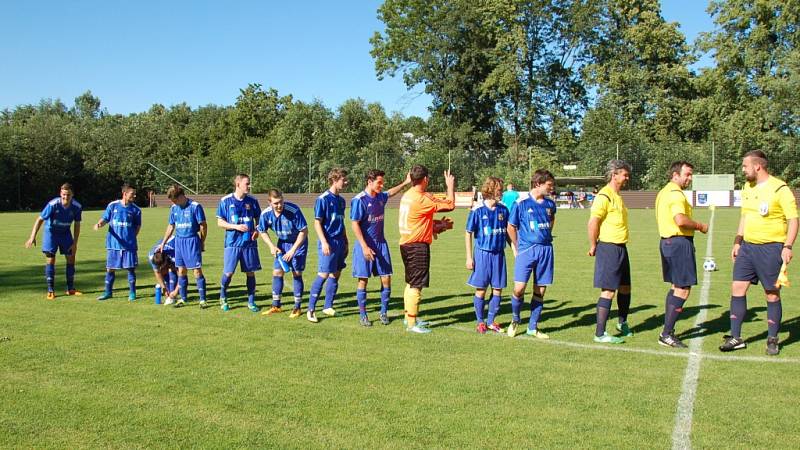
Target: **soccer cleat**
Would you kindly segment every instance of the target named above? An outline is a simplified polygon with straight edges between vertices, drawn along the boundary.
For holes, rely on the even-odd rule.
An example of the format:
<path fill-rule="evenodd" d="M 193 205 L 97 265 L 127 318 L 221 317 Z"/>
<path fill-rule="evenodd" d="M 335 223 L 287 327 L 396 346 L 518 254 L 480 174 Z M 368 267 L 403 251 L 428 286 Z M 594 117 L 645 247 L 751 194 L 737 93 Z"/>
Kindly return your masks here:
<path fill-rule="evenodd" d="M 658 342 L 660 345 L 669 347 L 678 348 L 687 348 L 687 346 L 678 338 L 674 336 L 674 333 L 670 333 L 668 336 L 659 335 Z"/>
<path fill-rule="evenodd" d="M 476 328 L 476 331 L 481 334 L 486 334 L 487 330 L 487 325 L 483 322 L 479 322 Z"/>
<path fill-rule="evenodd" d="M 737 350 L 746 348 L 747 346 L 746 342 L 742 338 L 738 338 L 731 336 L 728 335 L 724 336 L 725 341 L 719 348 L 720 351 L 725 352 L 729 352 Z"/>
<path fill-rule="evenodd" d="M 205 301 L 200 301 L 199 303 L 200 309 L 205 309 L 207 306 L 207 302 Z"/>
<path fill-rule="evenodd" d="M 624 339 L 619 337 L 610 335 L 606 332 L 601 336 L 594 336 L 594 342 L 599 343 L 621 344 L 625 342 Z"/>
<path fill-rule="evenodd" d="M 504 331 L 502 327 L 498 324 L 498 323 L 494 322 L 487 326 L 487 329 L 495 333 L 503 333 Z"/>
<path fill-rule="evenodd" d="M 254 303 L 248 303 L 248 308 L 251 312 L 256 313 L 260 311 L 261 309 Z"/>
<path fill-rule="evenodd" d="M 282 308 L 277 306 L 272 306 L 269 310 L 262 312 L 262 315 L 271 315 L 276 313 L 280 313 L 282 312 Z"/>
<path fill-rule="evenodd" d="M 411 332 L 413 333 L 424 334 L 430 333 L 433 331 L 432 330 L 426 327 L 419 325 L 415 325 L 415 326 L 407 328 L 406 329 L 407 332 Z"/>
<path fill-rule="evenodd" d="M 306 316 L 308 321 L 314 323 L 318 323 L 319 320 L 317 318 L 314 310 L 308 310 Z"/>
<path fill-rule="evenodd" d="M 528 329 L 527 331 L 526 329 L 526 335 L 534 337 L 538 339 L 549 339 L 548 335 L 542 332 L 537 329 L 533 330 Z"/>
<path fill-rule="evenodd" d="M 129 301 L 132 302 L 136 301 L 136 294 L 134 292 L 130 292 L 128 298 Z"/>
<path fill-rule="evenodd" d="M 372 323 L 368 318 L 367 316 L 362 316 L 359 321 L 361 326 L 366 327 L 372 327 Z"/>
<path fill-rule="evenodd" d="M 184 306 L 186 302 L 185 301 L 183 298 L 178 298 L 176 303 L 175 306 L 176 307 L 180 307 Z"/>
<path fill-rule="evenodd" d="M 229 304 L 223 299 L 220 304 L 221 310 L 224 312 L 226 312 L 230 310 Z"/>
<path fill-rule="evenodd" d="M 51 291 L 48 291 L 46 297 L 47 300 L 55 300 L 56 297 L 55 292 Z"/>
<path fill-rule="evenodd" d="M 112 295 L 110 294 L 104 293 L 96 298 L 99 301 L 103 301 L 108 300 L 112 298 Z"/>
<path fill-rule="evenodd" d="M 634 334 L 631 330 L 626 321 L 622 323 L 617 323 L 616 327 L 617 331 L 619 331 L 623 337 L 632 337 Z"/>
<path fill-rule="evenodd" d="M 390 323 L 390 321 L 387 314 L 383 313 L 382 312 L 379 316 L 379 321 L 380 319 L 381 324 L 385 325 L 389 325 Z"/>
<path fill-rule="evenodd" d="M 416 325 L 419 326 L 424 327 L 428 327 L 430 324 L 430 322 L 422 320 L 418 318 L 416 321 Z M 403 321 L 404 326 L 408 327 L 408 323 L 407 319 L 404 318 Z"/>
<path fill-rule="evenodd" d="M 516 336 L 519 325 L 519 322 L 515 321 L 512 321 L 507 330 L 508 337 L 512 337 L 512 338 Z"/>
<path fill-rule="evenodd" d="M 80 296 L 84 294 L 80 291 L 73 289 L 71 290 L 67 290 L 66 293 L 67 296 Z"/>
<path fill-rule="evenodd" d="M 766 354 L 771 356 L 778 355 L 780 351 L 779 345 L 777 337 L 768 337 L 767 339 Z"/>
<path fill-rule="evenodd" d="M 326 308 L 322 310 L 322 313 L 328 316 L 332 317 L 336 315 L 336 311 L 331 307 L 332 308 Z"/>
<path fill-rule="evenodd" d="M 302 314 L 301 309 L 297 308 L 296 308 L 294 309 L 293 309 L 289 316 L 289 318 L 294 319 L 298 317 Z"/>

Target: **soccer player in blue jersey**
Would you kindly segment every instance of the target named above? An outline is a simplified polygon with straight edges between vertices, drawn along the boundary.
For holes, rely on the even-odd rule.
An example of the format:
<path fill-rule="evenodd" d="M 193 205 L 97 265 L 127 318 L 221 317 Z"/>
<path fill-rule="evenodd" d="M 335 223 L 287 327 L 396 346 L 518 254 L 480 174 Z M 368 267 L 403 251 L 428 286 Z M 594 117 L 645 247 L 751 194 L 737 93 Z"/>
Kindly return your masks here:
<path fill-rule="evenodd" d="M 141 210 L 134 202 L 136 195 L 136 189 L 125 183 L 122 187 L 121 199 L 110 203 L 100 219 L 93 227 L 96 232 L 105 225 L 109 225 L 106 241 L 107 255 L 105 283 L 105 289 L 103 294 L 96 299 L 101 301 L 110 299 L 112 296 L 116 270 L 126 269 L 128 273 L 129 294 L 128 298 L 131 302 L 136 300 L 136 275 L 135 270 L 138 264 L 138 251 L 137 237 L 142 225 L 142 217 Z"/>
<path fill-rule="evenodd" d="M 207 233 L 207 223 L 203 207 L 197 202 L 187 198 L 182 187 L 178 185 L 172 185 L 167 192 L 167 196 L 173 204 L 170 210 L 168 224 L 162 242 L 166 243 L 174 232 L 175 262 L 178 272 L 178 283 L 179 293 L 178 306 L 182 305 L 186 302 L 188 286 L 188 270 L 192 269 L 195 278 L 199 296 L 199 304 L 201 308 L 206 308 L 206 281 L 202 269 L 202 254 Z"/>
<path fill-rule="evenodd" d="M 273 299 L 271 308 L 261 315 L 271 315 L 282 311 L 281 299 L 284 282 L 285 268 L 292 272 L 293 280 L 294 307 L 289 317 L 294 319 L 301 315 L 301 303 L 304 286 L 302 275 L 306 265 L 308 228 L 306 220 L 299 206 L 293 203 L 285 202 L 281 190 L 272 189 L 268 192 L 270 205 L 261 213 L 258 225 L 258 231 L 274 256 L 272 292 Z M 273 243 L 268 234 L 270 228 L 277 236 L 277 246 Z"/>
<path fill-rule="evenodd" d="M 174 243 L 175 237 L 173 236 L 164 243 L 163 239 L 159 239 L 156 243 L 150 250 L 148 254 L 148 260 L 153 270 L 156 281 L 160 286 L 166 298 L 165 305 L 171 305 L 175 303 L 174 299 L 178 292 L 178 272 L 175 266 L 175 252 Z"/>
<path fill-rule="evenodd" d="M 383 193 L 385 171 L 374 169 L 367 173 L 365 190 L 353 197 L 351 201 L 351 226 L 359 245 L 354 245 L 352 260 L 353 268 L 352 273 L 353 277 L 358 279 L 357 286 L 357 300 L 361 325 L 367 327 L 373 326 L 366 313 L 367 285 L 370 276 L 379 276 L 381 280 L 381 304 L 379 318 L 383 325 L 389 325 L 388 309 L 391 292 L 391 285 L 392 265 L 389 247 L 384 235 L 384 219 L 385 207 L 388 199 L 399 193 L 403 188 L 411 183 L 410 174 L 406 176 L 404 182 Z"/>
<path fill-rule="evenodd" d="M 220 200 L 217 211 L 217 225 L 226 230 L 224 242 L 224 264 L 220 292 L 220 302 L 222 311 L 228 311 L 227 292 L 233 274 L 238 263 L 241 271 L 246 273 L 246 284 L 248 296 L 248 307 L 253 313 L 261 310 L 255 303 L 256 283 L 255 272 L 261 270 L 260 260 L 257 245 L 258 232 L 257 225 L 261 210 L 258 200 L 249 194 L 250 188 L 250 177 L 245 174 L 237 174 L 234 180 L 235 191 L 227 195 Z"/>
<path fill-rule="evenodd" d="M 45 272 L 47 287 L 46 299 L 55 300 L 55 268 L 56 252 L 60 252 L 66 258 L 66 273 L 67 295 L 82 295 L 75 288 L 74 284 L 75 268 L 75 259 L 80 231 L 80 227 L 82 212 L 82 205 L 75 200 L 71 184 L 65 182 L 60 188 L 60 195 L 48 202 L 34 223 L 30 238 L 25 242 L 26 249 L 35 246 L 39 228 L 46 223 L 43 235 L 42 250 L 46 259 Z M 71 225 L 74 231 L 74 237 L 70 230 Z"/>
<path fill-rule="evenodd" d="M 346 267 L 345 260 L 348 250 L 348 241 L 344 225 L 345 215 L 345 201 L 339 194 L 347 184 L 347 171 L 340 168 L 334 168 L 328 173 L 329 188 L 317 198 L 315 205 L 315 220 L 314 225 L 318 238 L 318 273 L 310 289 L 309 308 L 307 312 L 307 320 L 313 323 L 318 322 L 315 312 L 316 303 L 327 281 L 323 314 L 334 317 L 335 313 L 333 305 L 342 269 Z"/>
<path fill-rule="evenodd" d="M 538 330 L 538 322 L 541 314 L 546 287 L 553 283 L 554 263 L 554 255 L 552 241 L 552 230 L 555 222 L 556 206 L 550 197 L 555 187 L 555 177 L 547 170 L 539 169 L 534 174 L 531 181 L 531 188 L 529 197 L 518 199 L 511 208 L 508 230 L 513 252 L 515 256 L 514 283 L 512 298 L 512 322 L 508 328 L 508 336 L 515 337 L 520 320 L 520 313 L 528 280 L 533 275 L 533 293 L 530 306 L 531 312 L 529 325 L 526 334 L 541 339 L 549 339 L 546 334 Z"/>
<path fill-rule="evenodd" d="M 506 245 L 508 223 L 510 215 L 509 209 L 498 200 L 502 192 L 502 180 L 495 177 L 487 177 L 481 189 L 483 200 L 472 208 L 467 219 L 465 236 L 466 254 L 466 268 L 472 272 L 466 283 L 475 289 L 474 302 L 478 333 L 484 334 L 489 330 L 502 334 L 502 329 L 495 319 L 500 307 L 502 291 L 507 286 L 507 276 L 504 250 Z M 484 320 L 485 296 L 487 288 L 492 285 L 492 296 L 489 303 L 488 324 Z"/>

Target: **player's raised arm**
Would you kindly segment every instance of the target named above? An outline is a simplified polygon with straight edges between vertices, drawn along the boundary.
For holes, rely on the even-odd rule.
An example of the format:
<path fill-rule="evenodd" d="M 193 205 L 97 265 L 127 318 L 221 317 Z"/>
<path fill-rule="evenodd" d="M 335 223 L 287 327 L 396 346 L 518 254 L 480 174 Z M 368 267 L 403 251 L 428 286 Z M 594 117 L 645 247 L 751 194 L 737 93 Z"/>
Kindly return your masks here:
<path fill-rule="evenodd" d="M 400 184 L 388 190 L 387 193 L 390 198 L 394 196 L 400 192 L 407 186 L 411 185 L 411 183 L 410 172 L 408 172 L 403 182 Z"/>

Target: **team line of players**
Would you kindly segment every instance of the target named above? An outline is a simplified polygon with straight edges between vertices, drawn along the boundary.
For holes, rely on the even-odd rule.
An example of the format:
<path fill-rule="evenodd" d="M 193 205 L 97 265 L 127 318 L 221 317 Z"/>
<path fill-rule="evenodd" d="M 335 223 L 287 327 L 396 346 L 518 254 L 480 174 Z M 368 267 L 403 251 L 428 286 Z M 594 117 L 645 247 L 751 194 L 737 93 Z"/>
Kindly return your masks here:
<path fill-rule="evenodd" d="M 510 208 L 501 202 L 503 181 L 489 176 L 481 188 L 483 200 L 471 209 L 465 226 L 466 268 L 472 270 L 467 283 L 476 289 L 473 301 L 478 333 L 505 332 L 496 320 L 507 279 L 505 249 L 509 242 L 515 258 L 511 301 L 512 317 L 506 333 L 517 336 L 527 283 L 532 280 L 533 288 L 526 334 L 543 340 L 549 337 L 539 327 L 546 288 L 554 282 L 553 231 L 557 209 L 551 198 L 556 182 L 549 170 L 535 171 L 528 196 L 515 199 Z M 437 234 L 453 226 L 450 220 L 433 220 L 435 212 L 454 210 L 454 178 L 446 171 L 447 198 L 439 200 L 426 191 L 430 176 L 425 166 L 414 166 L 402 183 L 384 192 L 384 172 L 377 170 L 368 171 L 365 190 L 352 198 L 350 216 L 352 231 L 358 241 L 352 252 L 352 276 L 358 279 L 356 295 L 362 326 L 372 326 L 366 311 L 368 278 L 380 277 L 380 322 L 389 325 L 388 310 L 391 291 L 392 262 L 384 231 L 384 210 L 389 198 L 412 186 L 403 196 L 399 209 L 400 249 L 406 271 L 404 297 L 405 321 L 408 332 L 430 333 L 427 323 L 417 318 L 422 289 L 429 285 L 430 244 Z M 731 332 L 719 350 L 730 351 L 746 347 L 740 331 L 746 312 L 746 291 L 750 284 L 762 282 L 768 305 L 768 354 L 779 353 L 777 337 L 781 319 L 780 292 L 797 232 L 797 212 L 794 198 L 786 184 L 768 174 L 767 156 L 758 151 L 745 154 L 742 169 L 747 181 L 742 194 L 742 214 L 733 250 L 734 268 L 731 302 Z M 255 272 L 261 269 L 256 239 L 261 236 L 273 255 L 272 306 L 261 314 L 281 313 L 284 273 L 292 273 L 294 302 L 290 317 L 300 317 L 307 248 L 308 225 L 299 206 L 284 201 L 281 191 L 269 190 L 269 206 L 262 211 L 257 200 L 249 195 L 250 179 L 241 173 L 234 180 L 235 191 L 219 200 L 216 223 L 225 230 L 223 274 L 220 283 L 220 307 L 228 311 L 227 290 L 237 266 L 246 274 L 249 310 L 257 313 Z M 630 264 L 626 245 L 629 238 L 627 210 L 619 192 L 627 183 L 632 169 L 625 161 L 611 160 L 607 168 L 607 185 L 597 193 L 588 223 L 589 255 L 595 258 L 594 286 L 600 290 L 596 311 L 595 342 L 617 344 L 634 335 L 627 321 L 631 300 Z M 690 185 L 694 167 L 687 161 L 677 161 L 670 166 L 669 181 L 655 200 L 664 281 L 671 284 L 665 300 L 664 327 L 657 342 L 668 347 L 686 348 L 673 329 L 693 286 L 697 284 L 693 232 L 708 232 L 708 225 L 692 220 L 692 208 L 682 191 Z M 186 197 L 181 186 L 170 187 L 168 197 L 173 203 L 164 237 L 150 250 L 148 258 L 169 305 L 186 303 L 189 269 L 194 271 L 201 307 L 206 307 L 206 284 L 201 261 L 208 229 L 202 205 Z M 318 271 L 310 290 L 306 319 L 317 323 L 316 308 L 319 297 L 324 295 L 323 315 L 335 316 L 334 302 L 349 246 L 345 226 L 345 201 L 339 194 L 348 183 L 346 170 L 334 168 L 327 177 L 331 187 L 316 199 L 314 227 L 318 238 Z M 133 202 L 136 190 L 124 185 L 121 199 L 110 203 L 94 229 L 108 225 L 106 288 L 98 300 L 112 298 L 115 270 L 127 269 L 130 301 L 136 299 L 137 234 L 141 227 L 141 211 Z M 33 245 L 40 225 L 47 221 L 42 248 L 46 258 L 47 298 L 54 298 L 55 252 L 60 251 L 67 258 L 67 293 L 74 296 L 74 258 L 80 231 L 81 205 L 73 199 L 71 186 L 63 185 L 60 197 L 49 202 L 37 219 L 27 245 Z M 606 332 L 606 324 L 614 297 L 618 308 L 617 337 Z M 276 244 L 270 239 L 269 229 L 277 236 Z M 74 221 L 75 236 L 70 235 L 70 226 Z M 486 293 L 492 289 L 487 306 Z"/>

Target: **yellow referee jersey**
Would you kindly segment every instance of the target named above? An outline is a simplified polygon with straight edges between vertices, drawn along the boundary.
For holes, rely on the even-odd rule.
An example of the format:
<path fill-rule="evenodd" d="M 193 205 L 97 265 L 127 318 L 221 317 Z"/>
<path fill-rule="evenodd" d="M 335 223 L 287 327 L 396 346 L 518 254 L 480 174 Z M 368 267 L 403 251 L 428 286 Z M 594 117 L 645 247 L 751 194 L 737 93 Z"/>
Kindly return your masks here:
<path fill-rule="evenodd" d="M 603 242 L 619 244 L 627 243 L 629 239 L 628 218 L 628 211 L 620 195 L 607 185 L 596 194 L 591 209 L 591 216 L 601 220 L 598 240 Z"/>
<path fill-rule="evenodd" d="M 692 219 L 692 208 L 687 199 L 680 186 L 671 181 L 659 191 L 655 202 L 656 216 L 659 234 L 662 238 L 666 238 L 674 236 L 694 236 L 694 229 L 687 229 L 679 227 L 676 223 L 674 217 L 680 213 Z"/>
<path fill-rule="evenodd" d="M 781 180 L 770 175 L 765 182 L 759 184 L 753 183 L 746 183 L 742 191 L 742 201 L 741 214 L 744 219 L 744 228 L 743 237 L 745 241 L 756 244 L 773 243 L 784 243 L 787 233 L 787 220 L 798 217 L 796 202 L 790 188 Z"/>

